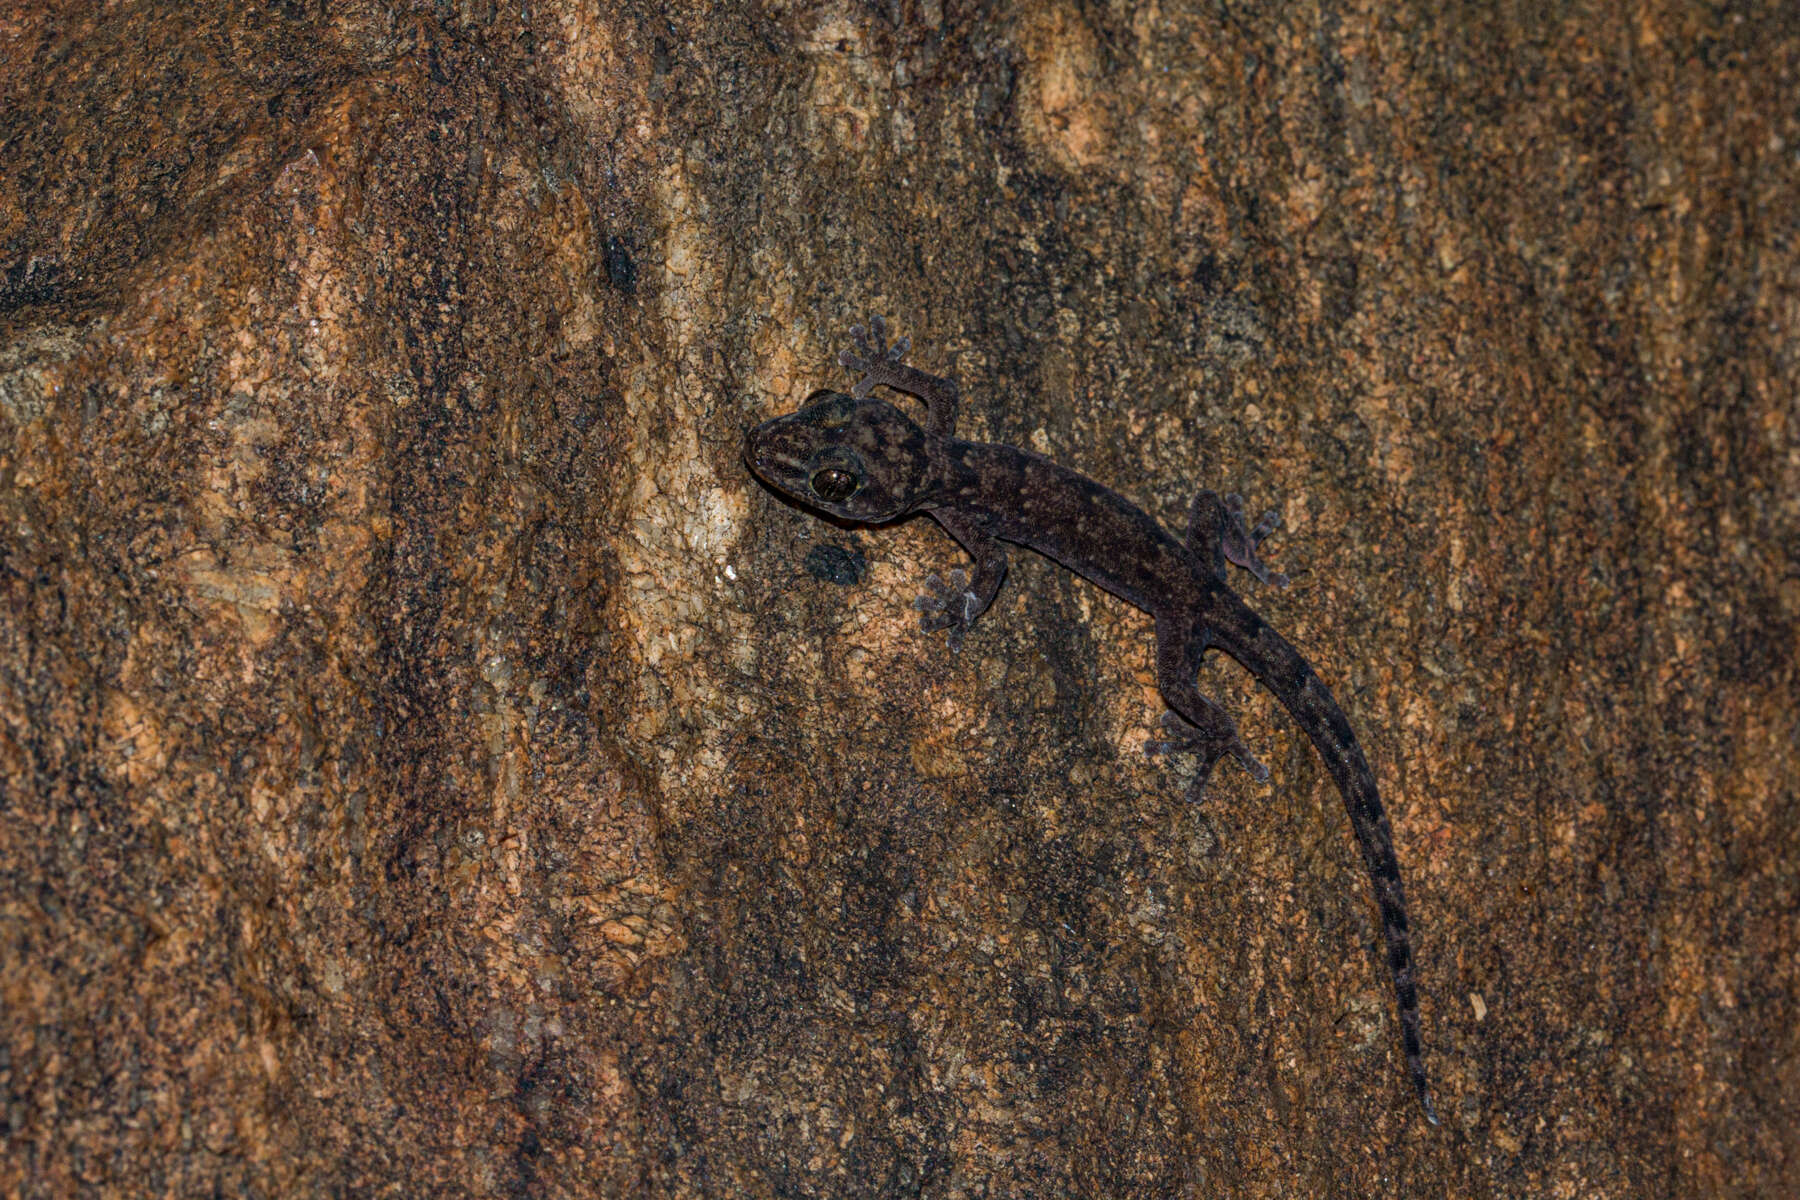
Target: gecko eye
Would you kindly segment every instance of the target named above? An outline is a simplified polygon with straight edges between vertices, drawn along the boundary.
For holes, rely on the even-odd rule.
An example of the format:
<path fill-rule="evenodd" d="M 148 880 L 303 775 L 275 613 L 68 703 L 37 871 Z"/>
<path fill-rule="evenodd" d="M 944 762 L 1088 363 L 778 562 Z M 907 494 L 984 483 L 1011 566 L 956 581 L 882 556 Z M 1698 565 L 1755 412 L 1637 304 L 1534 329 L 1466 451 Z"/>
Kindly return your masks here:
<path fill-rule="evenodd" d="M 821 499 L 828 502 L 839 502 L 849 497 L 859 486 L 859 480 L 849 472 L 834 468 L 825 468 L 814 473 L 810 480 L 810 485 L 814 493 Z"/>

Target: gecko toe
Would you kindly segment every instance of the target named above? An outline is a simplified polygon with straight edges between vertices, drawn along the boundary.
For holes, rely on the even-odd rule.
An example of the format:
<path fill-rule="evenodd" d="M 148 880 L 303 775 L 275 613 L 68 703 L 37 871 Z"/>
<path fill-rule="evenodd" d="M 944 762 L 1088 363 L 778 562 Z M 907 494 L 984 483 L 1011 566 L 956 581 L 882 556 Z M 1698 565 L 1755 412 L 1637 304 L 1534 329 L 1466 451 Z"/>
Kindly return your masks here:
<path fill-rule="evenodd" d="M 966 632 L 978 614 L 979 601 L 972 589 L 968 572 L 959 568 L 951 571 L 946 579 L 934 573 L 925 579 L 925 591 L 914 600 L 914 608 L 920 612 L 920 630 L 927 634 L 949 630 L 948 644 L 953 653 L 960 651 Z"/>
<path fill-rule="evenodd" d="M 1224 559 L 1249 572 L 1262 583 L 1285 588 L 1289 581 L 1286 575 L 1271 570 L 1258 553 L 1260 546 L 1280 525 L 1279 515 L 1273 510 L 1264 513 L 1253 529 L 1246 524 L 1244 516 L 1244 501 L 1241 495 L 1234 493 L 1224 496 L 1219 543 Z"/>
<path fill-rule="evenodd" d="M 945 604 L 942 595 L 945 583 L 939 575 L 932 573 L 925 578 L 923 585 L 925 589 L 914 601 L 914 607 L 922 612 L 934 612 L 943 611 Z"/>
<path fill-rule="evenodd" d="M 871 318 L 867 326 L 859 324 L 850 327 L 853 348 L 840 351 L 837 359 L 841 366 L 864 374 L 851 390 L 851 395 L 860 399 L 867 398 L 877 385 L 895 386 L 905 390 L 906 372 L 902 360 L 911 346 L 911 337 L 902 337 L 890 347 L 887 341 L 887 324 L 884 317 L 878 315 Z"/>
<path fill-rule="evenodd" d="M 1253 755 L 1241 740 L 1235 740 L 1226 750 L 1253 778 L 1260 782 L 1267 782 L 1271 776 L 1269 768 Z"/>
<path fill-rule="evenodd" d="M 1194 725 L 1176 713 L 1167 711 L 1162 720 L 1166 738 L 1148 741 L 1144 747 L 1147 754 L 1156 755 L 1191 752 L 1199 761 L 1198 781 L 1190 791 L 1203 788 L 1215 764 L 1225 757 L 1233 758 L 1250 775 L 1259 782 L 1266 782 L 1271 776 L 1269 768 L 1253 755 L 1223 713 L 1218 713 L 1223 723 L 1219 728 L 1203 729 Z"/>

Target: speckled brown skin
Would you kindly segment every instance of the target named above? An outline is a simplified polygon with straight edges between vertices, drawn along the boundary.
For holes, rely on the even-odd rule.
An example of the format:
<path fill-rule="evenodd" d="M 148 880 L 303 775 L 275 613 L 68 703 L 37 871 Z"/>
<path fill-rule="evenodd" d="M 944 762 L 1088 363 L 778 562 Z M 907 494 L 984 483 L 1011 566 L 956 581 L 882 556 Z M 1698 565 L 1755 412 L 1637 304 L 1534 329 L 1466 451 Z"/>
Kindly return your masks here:
<path fill-rule="evenodd" d="M 1307 661 L 1229 588 L 1224 574 L 1229 560 L 1267 582 L 1286 585 L 1259 562 L 1255 547 L 1276 525 L 1272 513 L 1251 530 L 1243 522 L 1240 498 L 1203 490 L 1194 498 L 1186 541 L 1179 541 L 1123 495 L 1042 456 L 1016 447 L 963 441 L 953 436 L 958 396 L 954 382 L 903 364 L 907 339 L 888 349 L 882 319 L 874 319 L 870 337 L 853 327 L 856 350 L 842 353 L 839 361 L 865 374 L 850 394 L 817 392 L 800 411 L 759 425 L 749 434 L 746 460 L 764 482 L 801 503 L 856 522 L 885 523 L 925 511 L 947 530 L 976 561 L 975 575 L 954 571 L 947 582 L 934 575 L 919 602 L 924 630 L 948 629 L 952 649 L 992 601 L 1006 573 L 1005 542 L 1042 553 L 1154 617 L 1159 688 L 1170 708 L 1170 739 L 1150 748 L 1191 750 L 1202 759 L 1201 784 L 1217 759 L 1230 755 L 1261 781 L 1270 774 L 1242 742 L 1228 713 L 1198 692 L 1195 680 L 1204 652 L 1216 646 L 1241 663 L 1281 701 L 1315 745 L 1341 791 L 1379 906 L 1397 998 L 1408 1070 L 1428 1120 L 1438 1124 L 1425 1073 L 1405 900 L 1390 830 L 1372 772 L 1340 707 Z M 894 406 L 867 395 L 878 383 L 925 400 L 929 416 L 923 429 Z"/>

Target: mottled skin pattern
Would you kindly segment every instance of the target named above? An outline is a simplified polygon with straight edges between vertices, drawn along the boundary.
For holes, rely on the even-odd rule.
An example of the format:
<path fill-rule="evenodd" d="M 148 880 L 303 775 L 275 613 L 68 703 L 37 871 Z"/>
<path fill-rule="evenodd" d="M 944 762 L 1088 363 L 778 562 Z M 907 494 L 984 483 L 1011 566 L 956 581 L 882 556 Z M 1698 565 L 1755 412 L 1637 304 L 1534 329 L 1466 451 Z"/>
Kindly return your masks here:
<path fill-rule="evenodd" d="M 1163 720 L 1170 736 L 1151 750 L 1188 750 L 1200 756 L 1202 785 L 1214 762 L 1229 754 L 1260 781 L 1269 775 L 1241 741 L 1231 717 L 1197 691 L 1196 676 L 1206 650 L 1217 647 L 1238 661 L 1280 700 L 1317 748 L 1342 794 L 1378 903 L 1397 997 L 1408 1070 L 1428 1120 L 1437 1123 L 1424 1069 L 1408 922 L 1398 865 L 1376 782 L 1344 714 L 1308 662 L 1230 589 L 1225 578 L 1227 561 L 1279 586 L 1287 580 L 1266 570 L 1255 551 L 1275 525 L 1273 513 L 1246 529 L 1239 498 L 1202 490 L 1193 501 L 1186 539 L 1178 540 L 1121 494 L 1028 450 L 954 438 L 958 393 L 954 383 L 902 363 L 908 340 L 887 349 L 883 324 L 877 317 L 868 333 L 853 327 L 854 351 L 844 351 L 839 361 L 864 374 L 851 393 L 817 392 L 802 410 L 755 427 L 746 443 L 749 466 L 770 486 L 801 503 L 851 521 L 878 524 L 928 512 L 975 560 L 974 576 L 954 570 L 946 581 L 932 575 L 918 605 L 925 631 L 948 630 L 952 650 L 993 599 L 1006 573 L 1005 542 L 1036 550 L 1152 615 L 1155 622 L 1159 689 L 1172 711 Z M 877 384 L 923 399 L 928 415 L 923 429 L 891 404 L 869 397 Z"/>

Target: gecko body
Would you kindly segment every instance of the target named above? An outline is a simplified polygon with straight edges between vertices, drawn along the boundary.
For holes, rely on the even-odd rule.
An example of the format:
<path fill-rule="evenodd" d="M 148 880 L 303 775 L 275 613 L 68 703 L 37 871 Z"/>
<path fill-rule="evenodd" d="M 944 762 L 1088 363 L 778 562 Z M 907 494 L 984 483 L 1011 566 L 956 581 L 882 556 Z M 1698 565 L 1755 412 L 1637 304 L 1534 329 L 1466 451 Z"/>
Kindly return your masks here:
<path fill-rule="evenodd" d="M 1202 784 L 1218 759 L 1232 757 L 1259 781 L 1270 774 L 1243 743 L 1229 714 L 1198 691 L 1196 679 L 1205 651 L 1218 648 L 1239 662 L 1282 703 L 1316 747 L 1343 797 L 1379 909 L 1399 1013 L 1407 1070 L 1428 1120 L 1438 1123 L 1425 1074 L 1408 918 L 1391 832 L 1371 769 L 1343 712 L 1309 663 L 1228 587 L 1226 563 L 1238 565 L 1266 583 L 1286 584 L 1259 559 L 1256 548 L 1276 526 L 1273 513 L 1248 529 L 1239 498 L 1201 490 L 1192 503 L 1186 537 L 1179 540 L 1125 496 L 1030 450 L 954 437 L 959 395 L 954 382 L 903 363 L 907 339 L 888 349 L 880 317 L 868 333 L 853 327 L 854 349 L 840 354 L 840 362 L 864 374 L 851 393 L 817 392 L 800 411 L 758 425 L 746 439 L 747 464 L 769 486 L 808 506 L 854 522 L 880 525 L 922 512 L 929 514 L 969 553 L 976 569 L 931 577 L 918 603 L 923 630 L 947 630 L 952 648 L 993 600 L 1006 573 L 1006 543 L 1038 551 L 1151 615 L 1155 624 L 1157 684 L 1171 711 L 1164 719 L 1165 739 L 1149 748 L 1197 754 Z M 924 426 L 870 392 L 880 384 L 925 401 Z"/>

